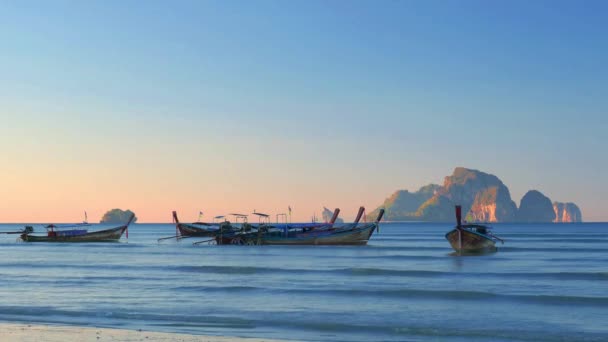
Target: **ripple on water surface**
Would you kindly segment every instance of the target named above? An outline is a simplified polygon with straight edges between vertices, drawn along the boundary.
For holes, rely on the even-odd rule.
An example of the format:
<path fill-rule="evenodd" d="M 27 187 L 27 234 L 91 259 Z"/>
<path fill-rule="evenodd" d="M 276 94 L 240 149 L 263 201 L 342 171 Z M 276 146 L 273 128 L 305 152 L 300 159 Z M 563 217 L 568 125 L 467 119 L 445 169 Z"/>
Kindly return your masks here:
<path fill-rule="evenodd" d="M 168 236 L 175 230 L 171 225 L 136 224 L 131 228 L 129 241 L 115 244 L 16 244 L 14 236 L 0 236 L 0 276 L 4 284 L 0 289 L 0 320 L 12 322 L 41 322 L 130 328 L 205 334 L 329 341 L 407 340 L 422 341 L 446 340 L 463 341 L 519 341 L 608 340 L 608 329 L 605 324 L 608 307 L 608 272 L 605 266 L 608 259 L 608 224 L 542 225 L 495 225 L 494 232 L 507 240 L 497 253 L 483 256 L 454 257 L 444 235 L 451 225 L 406 223 L 383 225 L 381 233 L 373 237 L 368 246 L 350 247 L 299 246 L 283 247 L 192 246 L 191 241 L 156 241 L 157 237 Z M 0 225 L 0 231 L 15 229 L 16 225 Z"/>

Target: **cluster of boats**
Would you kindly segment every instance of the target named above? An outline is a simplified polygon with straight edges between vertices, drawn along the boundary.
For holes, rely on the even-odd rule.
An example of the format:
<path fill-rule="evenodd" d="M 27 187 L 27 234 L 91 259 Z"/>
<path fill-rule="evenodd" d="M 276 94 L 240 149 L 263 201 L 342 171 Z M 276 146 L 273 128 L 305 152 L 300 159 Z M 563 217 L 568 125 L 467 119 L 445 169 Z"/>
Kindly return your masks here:
<path fill-rule="evenodd" d="M 330 221 L 325 223 L 278 223 L 274 224 L 269 222 L 269 215 L 261 213 L 252 213 L 259 218 L 259 224 L 251 224 L 247 222 L 247 215 L 239 214 L 232 214 L 239 223 L 233 223 L 226 221 L 215 224 L 197 222 L 189 224 L 179 222 L 176 212 L 173 212 L 173 218 L 176 225 L 176 236 L 158 239 L 161 240 L 171 238 L 181 239 L 195 237 L 205 237 L 209 239 L 196 242 L 194 244 L 205 243 L 209 244 L 232 245 L 365 245 L 378 227 L 385 210 L 381 209 L 374 222 L 366 223 L 359 223 L 365 211 L 364 207 L 360 207 L 354 223 L 335 226 L 340 210 L 336 208 Z"/>
<path fill-rule="evenodd" d="M 270 223 L 270 215 L 254 212 L 260 222 L 252 224 L 248 222 L 248 214 L 229 214 L 235 218 L 232 223 L 223 216 L 215 217 L 220 221 L 209 223 L 205 222 L 183 223 L 178 220 L 177 212 L 172 212 L 177 234 L 173 236 L 158 239 L 159 242 L 168 239 L 205 238 L 192 244 L 197 245 L 202 244 L 225 245 L 365 245 L 377 230 L 384 214 L 384 209 L 380 209 L 377 217 L 371 222 L 360 222 L 366 208 L 360 207 L 354 222 L 347 224 L 335 225 L 341 209 L 336 208 L 330 221 L 323 223 L 277 223 Z M 128 221 L 124 224 L 113 228 L 88 232 L 89 223 L 76 224 L 67 226 L 47 225 L 45 235 L 35 234 L 32 226 L 27 226 L 22 230 L 14 232 L 3 232 L 7 234 L 19 234 L 22 241 L 27 242 L 107 242 L 118 241 L 125 233 L 128 239 L 128 228 L 135 218 L 132 214 Z M 490 227 L 479 224 L 462 224 L 461 206 L 455 206 L 457 226 L 444 236 L 457 253 L 484 253 L 496 251 L 496 242 L 505 242 L 491 233 Z"/>
<path fill-rule="evenodd" d="M 259 222 L 255 224 L 249 223 L 247 219 L 248 215 L 240 214 L 232 214 L 235 218 L 235 223 L 225 220 L 216 223 L 196 222 L 187 224 L 180 222 L 174 210 L 173 217 L 176 227 L 176 235 L 158 240 L 194 238 L 206 238 L 193 244 L 242 245 L 365 245 L 378 227 L 384 213 L 383 208 L 373 222 L 360 222 L 365 210 L 361 207 L 354 222 L 347 224 L 335 225 L 340 210 L 336 209 L 331 220 L 325 223 L 271 223 L 269 215 L 261 213 L 254 213 L 258 218 Z M 117 241 L 126 233 L 128 239 L 128 227 L 133 222 L 134 214 L 126 223 L 117 227 L 91 232 L 87 231 L 90 224 L 86 223 L 62 226 L 53 224 L 45 226 L 46 235 L 35 234 L 33 227 L 27 226 L 22 230 L 14 232 L 3 232 L 9 234 L 20 234 L 21 241 L 28 242 L 110 242 Z"/>

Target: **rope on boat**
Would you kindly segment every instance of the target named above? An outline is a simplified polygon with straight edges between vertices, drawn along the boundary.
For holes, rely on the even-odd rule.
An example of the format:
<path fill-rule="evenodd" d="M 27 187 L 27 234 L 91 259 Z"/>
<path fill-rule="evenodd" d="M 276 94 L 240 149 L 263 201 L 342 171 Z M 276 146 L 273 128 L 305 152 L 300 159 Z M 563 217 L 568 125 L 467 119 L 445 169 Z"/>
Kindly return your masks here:
<path fill-rule="evenodd" d="M 486 234 L 498 240 L 503 244 L 504 244 L 504 240 L 500 238 L 495 235 L 490 233 L 491 232 L 487 232 Z"/>

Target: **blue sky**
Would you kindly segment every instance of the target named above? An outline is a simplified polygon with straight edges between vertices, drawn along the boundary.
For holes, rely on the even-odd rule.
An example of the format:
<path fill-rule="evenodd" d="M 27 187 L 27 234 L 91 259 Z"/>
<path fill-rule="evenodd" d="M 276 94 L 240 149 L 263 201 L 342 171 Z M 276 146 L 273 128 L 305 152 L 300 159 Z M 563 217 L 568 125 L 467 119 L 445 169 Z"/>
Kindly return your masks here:
<path fill-rule="evenodd" d="M 288 1 L 86 1 L 12 1 L 0 3 L 0 111 L 3 123 L 0 129 L 0 163 L 10 165 L 3 186 L 16 193 L 27 193 L 22 200 L 0 202 L 0 209 L 16 214 L 6 220 L 27 220 L 26 213 L 42 219 L 65 207 L 62 218 L 84 205 L 102 213 L 109 206 L 130 206 L 147 213 L 148 221 L 161 220 L 176 206 L 194 214 L 201 208 L 217 211 L 260 208 L 271 212 L 290 203 L 303 219 L 323 205 L 343 207 L 348 218 L 360 203 L 374 208 L 396 189 L 414 189 L 431 182 L 439 183 L 458 165 L 497 174 L 509 187 L 516 203 L 528 189 L 539 189 L 553 200 L 577 202 L 587 220 L 606 220 L 608 183 L 603 179 L 607 168 L 608 52 L 606 2 L 514 1 Z M 57 192 L 79 194 L 80 202 L 67 195 L 57 200 Z M 31 194 L 40 208 L 31 213 Z"/>

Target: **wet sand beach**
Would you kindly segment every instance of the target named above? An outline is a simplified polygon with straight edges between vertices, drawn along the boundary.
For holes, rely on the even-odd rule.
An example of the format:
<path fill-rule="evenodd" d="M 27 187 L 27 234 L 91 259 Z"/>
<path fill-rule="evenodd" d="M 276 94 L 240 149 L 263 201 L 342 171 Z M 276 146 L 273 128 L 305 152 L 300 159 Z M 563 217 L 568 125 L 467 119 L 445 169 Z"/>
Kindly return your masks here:
<path fill-rule="evenodd" d="M 270 342 L 277 340 L 247 338 L 195 335 L 174 333 L 153 332 L 149 331 L 119 329 L 67 326 L 38 325 L 24 324 L 16 324 L 0 323 L 0 340 L 8 342 L 34 342 L 38 341 L 53 342 L 78 341 L 142 341 L 165 342 L 175 341 L 186 342 Z"/>

